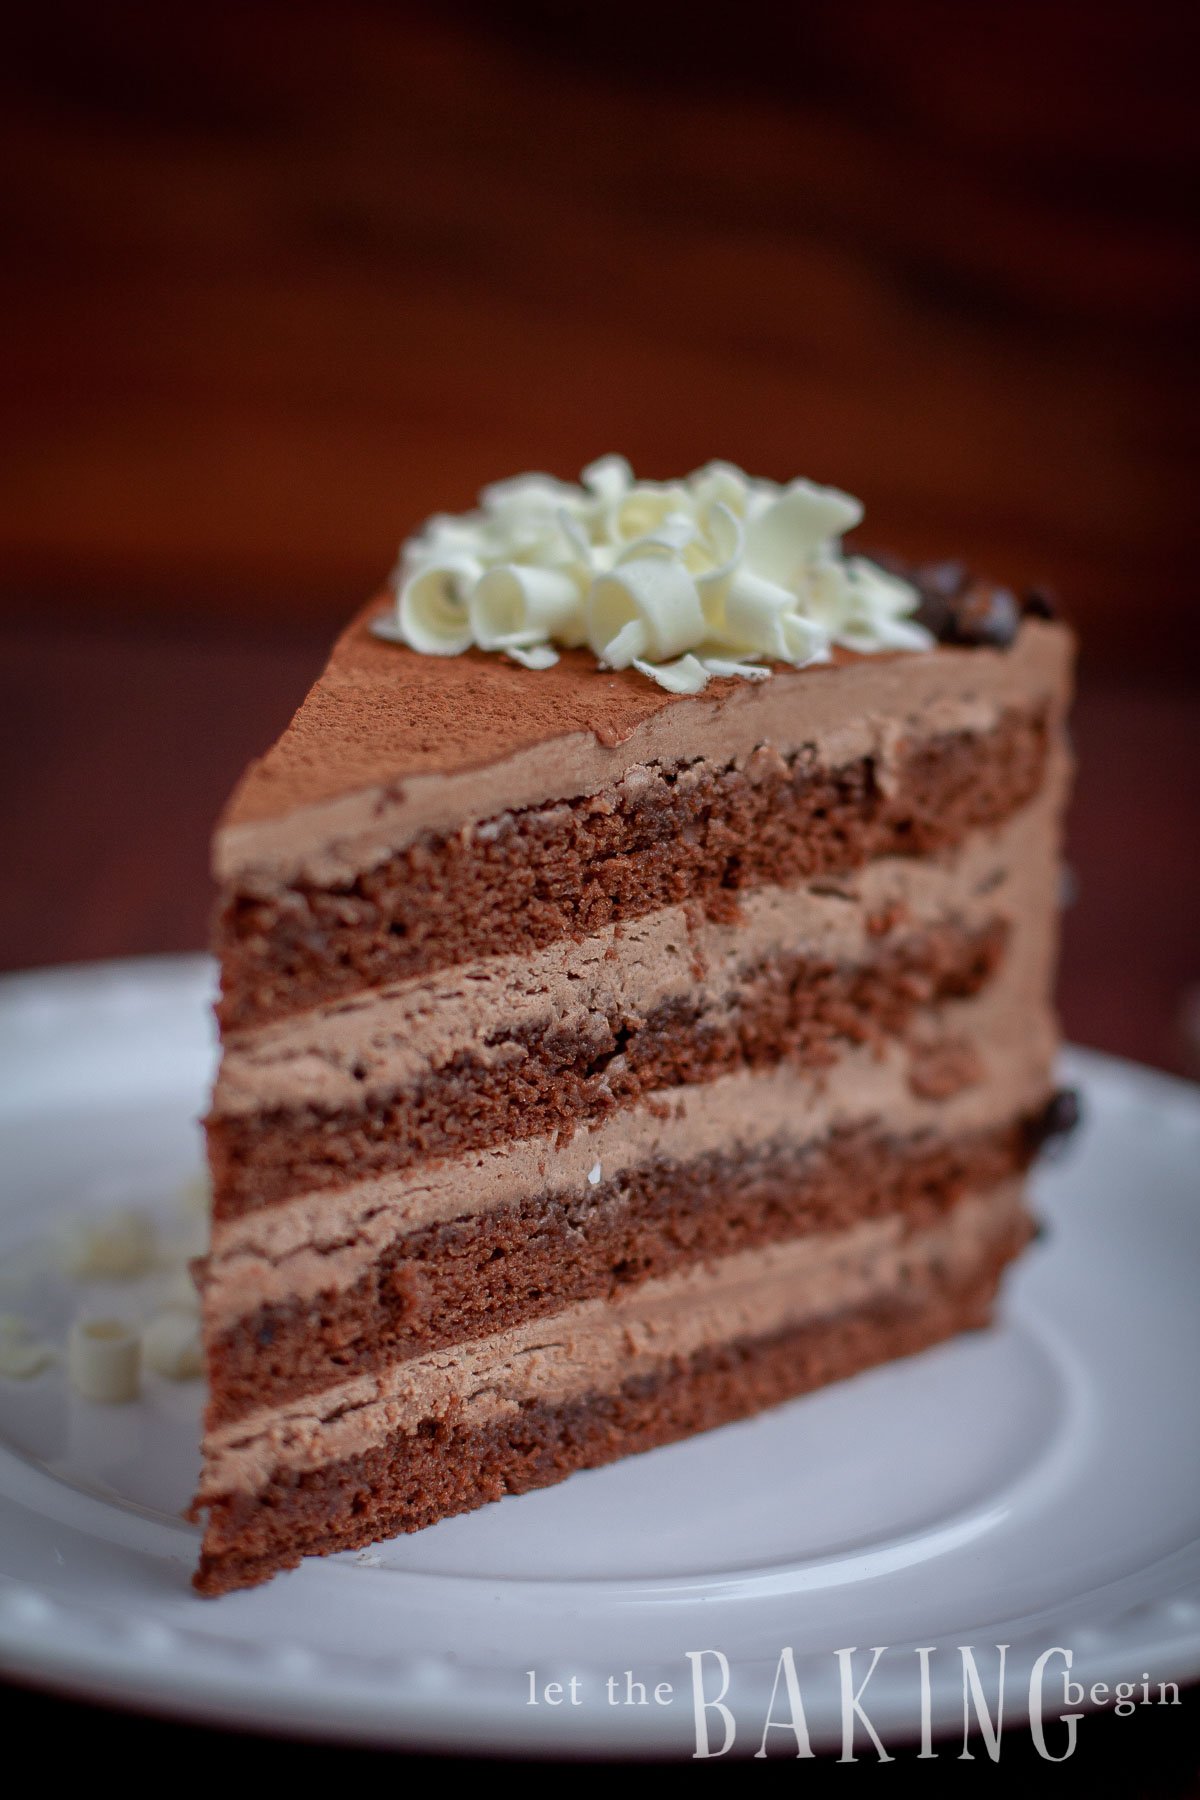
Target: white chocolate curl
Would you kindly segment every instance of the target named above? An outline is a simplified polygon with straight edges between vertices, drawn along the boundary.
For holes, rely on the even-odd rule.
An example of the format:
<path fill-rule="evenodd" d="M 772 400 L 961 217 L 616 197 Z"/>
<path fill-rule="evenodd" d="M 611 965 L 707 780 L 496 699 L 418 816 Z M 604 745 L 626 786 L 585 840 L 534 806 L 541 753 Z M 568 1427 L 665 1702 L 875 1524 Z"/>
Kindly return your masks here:
<path fill-rule="evenodd" d="M 486 571 L 476 583 L 467 606 L 476 645 L 483 649 L 529 648 L 557 637 L 560 642 L 578 644 L 584 640 L 583 599 L 578 582 L 565 570 L 527 565 L 503 564 Z"/>
<path fill-rule="evenodd" d="M 198 1378 L 204 1372 L 198 1321 L 182 1311 L 166 1310 L 154 1317 L 145 1327 L 142 1334 L 142 1354 L 148 1368 L 170 1380 L 185 1381 Z"/>
<path fill-rule="evenodd" d="M 212 1210 L 212 1188 L 211 1179 L 207 1168 L 188 1180 L 179 1191 L 179 1198 L 181 1206 L 186 1213 L 208 1220 Z"/>
<path fill-rule="evenodd" d="M 166 1284 L 160 1297 L 163 1308 L 169 1311 L 198 1314 L 201 1306 L 200 1294 L 188 1268 L 181 1268 L 173 1273 Z"/>
<path fill-rule="evenodd" d="M 55 1352 L 48 1343 L 31 1338 L 0 1340 L 0 1378 L 22 1381 L 32 1379 L 57 1360 Z"/>
<path fill-rule="evenodd" d="M 455 655 L 470 647 L 473 640 L 467 599 L 482 572 L 482 564 L 472 557 L 460 556 L 418 570 L 404 583 L 399 596 L 399 625 L 405 642 L 425 654 Z"/>
<path fill-rule="evenodd" d="M 673 693 L 698 693 L 710 678 L 766 678 L 773 663 L 795 666 L 828 659 L 837 644 L 861 653 L 928 650 L 934 639 L 913 617 L 919 599 L 913 588 L 860 557 L 844 557 L 840 536 L 860 522 L 863 508 L 852 496 L 799 479 L 786 485 L 750 478 L 732 464 L 713 462 L 679 482 L 638 482 L 625 459 L 608 455 L 585 468 L 578 486 L 536 473 L 484 488 L 475 513 L 434 516 L 403 548 L 395 583 L 396 611 L 373 622 L 376 635 L 430 655 L 458 655 L 472 647 L 506 656 L 532 670 L 551 668 L 561 648 L 588 645 L 602 668 L 637 670 Z"/>
<path fill-rule="evenodd" d="M 123 1322 L 112 1319 L 86 1319 L 72 1325 L 68 1340 L 68 1372 L 72 1385 L 83 1398 L 96 1402 L 121 1403 L 137 1398 L 139 1383 L 140 1345 L 138 1334 Z"/>
<path fill-rule="evenodd" d="M 655 661 L 680 655 L 703 642 L 707 626 L 695 583 L 686 567 L 667 554 L 647 555 L 625 562 L 593 584 L 588 604 L 588 642 L 598 658 L 613 668 L 625 668 L 638 659 Z"/>
<path fill-rule="evenodd" d="M 49 1344 L 33 1338 L 27 1323 L 20 1315 L 0 1313 L 0 1378 L 16 1380 L 29 1380 L 56 1361 L 55 1352 Z"/>
<path fill-rule="evenodd" d="M 60 1230 L 59 1241 L 64 1269 L 75 1279 L 133 1279 L 145 1274 L 154 1263 L 157 1246 L 155 1230 L 150 1220 L 133 1210 L 123 1209 L 97 1217 L 82 1216 L 67 1221 Z"/>

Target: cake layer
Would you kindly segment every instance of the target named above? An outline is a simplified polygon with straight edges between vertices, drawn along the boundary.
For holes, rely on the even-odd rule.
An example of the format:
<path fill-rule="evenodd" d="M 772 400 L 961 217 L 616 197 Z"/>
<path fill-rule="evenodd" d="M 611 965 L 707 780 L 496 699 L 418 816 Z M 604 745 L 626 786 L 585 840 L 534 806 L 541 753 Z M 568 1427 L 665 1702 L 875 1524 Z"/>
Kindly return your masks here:
<path fill-rule="evenodd" d="M 637 1016 L 631 999 L 616 995 L 610 1010 L 590 1009 L 576 1022 L 547 1015 L 543 1022 L 496 1028 L 482 1044 L 458 1049 L 439 1066 L 391 1089 L 363 1092 L 354 1105 L 320 1100 L 209 1116 L 208 1139 L 218 1213 L 224 1217 L 277 1201 L 300 1190 L 339 1186 L 372 1173 L 598 1120 L 660 1088 L 710 1081 L 739 1067 L 762 1068 L 786 1059 L 811 1068 L 830 1065 L 846 1045 L 880 1040 L 905 1030 L 920 1009 L 979 992 L 1002 959 L 1007 933 L 1003 919 L 972 927 L 947 923 L 892 938 L 862 963 L 840 964 L 783 952 L 731 971 L 728 985 L 670 996 Z"/>
<path fill-rule="evenodd" d="M 361 1379 L 323 1397 L 321 1413 L 297 1408 L 214 1434 L 199 1507 L 210 1514 L 196 1587 L 209 1594 L 256 1583 L 314 1551 L 352 1548 L 562 1478 L 572 1472 L 715 1426 L 987 1321 L 1001 1269 L 1027 1240 L 1030 1228 L 1016 1192 L 1003 1188 L 988 1198 L 963 1200 L 948 1218 L 917 1234 L 880 1219 L 834 1239 L 831 1253 L 814 1255 L 814 1239 L 725 1260 L 717 1269 L 647 1284 L 612 1304 L 593 1300 L 519 1332 L 401 1366 L 387 1385 Z"/>
<path fill-rule="evenodd" d="M 945 1213 L 968 1191 L 981 1193 L 1024 1172 L 1045 1134 L 1045 1107 L 997 1126 L 946 1140 L 927 1130 L 906 1138 L 878 1120 L 805 1144 L 781 1135 L 751 1151 L 735 1144 L 685 1162 L 644 1161 L 580 1189 L 536 1191 L 515 1204 L 426 1226 L 396 1239 L 347 1286 L 259 1305 L 220 1330 L 207 1307 L 212 1426 L 338 1382 L 349 1368 L 363 1373 L 553 1313 L 581 1299 L 606 1296 L 685 1267 L 807 1234 L 825 1234 L 889 1214 L 918 1228 Z"/>
<path fill-rule="evenodd" d="M 826 766 L 810 744 L 788 753 L 760 746 L 741 764 L 703 760 L 632 770 L 613 788 L 566 803 L 501 816 L 440 836 L 427 834 L 372 869 L 329 887 L 299 881 L 284 889 L 233 888 L 217 925 L 223 972 L 222 1024 L 231 1033 L 338 997 L 498 953 L 526 953 L 684 902 L 719 919 L 736 916 L 738 895 L 758 887 L 845 875 L 883 856 L 920 856 L 958 843 L 975 828 L 1000 824 L 1026 803 L 1041 786 L 1047 756 L 1049 704 L 1006 710 L 984 728 L 916 735 L 896 745 L 886 773 L 876 753 Z"/>

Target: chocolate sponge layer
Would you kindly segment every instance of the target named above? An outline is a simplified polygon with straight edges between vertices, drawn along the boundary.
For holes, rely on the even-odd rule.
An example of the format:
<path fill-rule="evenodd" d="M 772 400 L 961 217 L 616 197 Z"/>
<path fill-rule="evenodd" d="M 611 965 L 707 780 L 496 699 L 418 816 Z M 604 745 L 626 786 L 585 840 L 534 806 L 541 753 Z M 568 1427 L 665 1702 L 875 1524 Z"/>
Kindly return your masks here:
<path fill-rule="evenodd" d="M 835 1131 L 822 1141 L 766 1143 L 755 1156 L 710 1155 L 678 1163 L 653 1161 L 622 1171 L 583 1192 L 545 1192 L 480 1215 L 445 1221 L 399 1236 L 350 1287 L 259 1308 L 210 1335 L 210 1424 L 216 1426 L 361 1373 L 555 1312 L 577 1300 L 606 1295 L 693 1264 L 809 1233 L 836 1232 L 862 1220 L 895 1214 L 917 1228 L 947 1211 L 967 1192 L 980 1193 L 1025 1171 L 1043 1134 L 1041 1113 L 947 1140 L 925 1131 L 904 1140 L 880 1128 Z"/>
<path fill-rule="evenodd" d="M 740 1067 L 766 1067 L 785 1058 L 814 1068 L 828 1065 L 846 1043 L 872 1042 L 901 1032 L 921 1006 L 977 994 L 1001 962 L 1007 926 L 997 919 L 981 929 L 942 924 L 889 940 L 865 962 L 842 966 L 782 955 L 744 973 L 734 992 L 708 1013 L 697 1001 L 673 999 L 643 1017 L 592 1018 L 585 1036 L 549 1019 L 541 1030 L 496 1031 L 481 1049 L 465 1049 L 421 1080 L 392 1094 L 364 1094 L 360 1108 L 274 1108 L 255 1114 L 212 1115 L 207 1126 L 218 1217 L 233 1217 L 304 1191 L 337 1188 L 371 1173 L 410 1167 L 424 1160 L 596 1121 L 660 1088 L 703 1082 Z"/>
<path fill-rule="evenodd" d="M 958 843 L 972 830 L 1004 821 L 1039 791 L 1045 768 L 1050 725 L 1045 705 L 1026 710 L 1008 708 L 990 731 L 933 734 L 904 745 L 885 786 L 871 756 L 829 769 L 808 749 L 785 758 L 772 750 L 757 751 L 745 766 L 697 763 L 646 770 L 644 778 L 586 798 L 511 814 L 449 836 L 425 835 L 382 864 L 341 885 L 323 888 L 303 882 L 261 893 L 234 884 L 223 894 L 213 943 L 222 965 L 221 1023 L 226 1031 L 247 1029 L 331 999 L 486 955 L 525 952 L 684 901 L 694 901 L 714 918 L 736 918 L 738 892 L 769 884 L 785 885 L 850 871 L 884 855 L 925 855 Z"/>

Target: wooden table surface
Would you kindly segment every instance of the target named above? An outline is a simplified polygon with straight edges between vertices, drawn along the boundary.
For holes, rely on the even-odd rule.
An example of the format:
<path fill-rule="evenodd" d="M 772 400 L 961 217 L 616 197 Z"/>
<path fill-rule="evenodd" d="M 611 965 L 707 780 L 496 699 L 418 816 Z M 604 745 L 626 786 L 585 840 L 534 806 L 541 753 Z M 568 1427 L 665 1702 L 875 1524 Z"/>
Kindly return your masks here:
<path fill-rule="evenodd" d="M 9 415 L 0 511 L 0 603 L 23 615 L 31 598 L 84 611 L 318 620 L 327 627 L 386 569 L 401 536 L 429 511 L 467 506 L 480 484 L 531 466 L 571 475 L 600 452 L 622 450 L 645 475 L 670 476 L 718 455 L 774 477 L 805 473 L 863 496 L 872 541 L 905 554 L 963 554 L 1002 580 L 1051 580 L 1070 596 L 1098 668 L 1159 673 L 1199 650 L 1196 351 L 1200 281 L 1194 202 L 1200 126 L 1194 91 L 1200 15 L 1194 7 L 1109 0 L 805 0 L 745 0 L 730 13 L 677 0 L 610 0 L 602 7 L 468 0 L 209 0 L 202 8 L 44 0 L 8 18 L 0 76 L 0 209 L 4 230 L 0 382 Z"/>

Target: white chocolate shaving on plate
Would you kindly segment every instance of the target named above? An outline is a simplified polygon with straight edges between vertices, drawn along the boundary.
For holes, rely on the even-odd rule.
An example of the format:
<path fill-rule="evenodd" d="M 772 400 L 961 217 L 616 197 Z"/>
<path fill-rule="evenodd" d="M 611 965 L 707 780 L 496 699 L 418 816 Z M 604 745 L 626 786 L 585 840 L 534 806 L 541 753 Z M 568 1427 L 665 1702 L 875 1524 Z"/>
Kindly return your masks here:
<path fill-rule="evenodd" d="M 17 1380 L 31 1379 L 59 1360 L 52 1346 L 42 1341 L 31 1338 L 27 1339 L 10 1339 L 0 1342 L 0 1377 Z"/>
<path fill-rule="evenodd" d="M 840 537 L 862 520 L 862 505 L 844 493 L 803 480 L 782 484 L 748 477 L 733 465 L 714 461 L 678 482 L 638 482 L 625 459 L 610 455 L 584 469 L 579 486 L 534 473 L 484 488 L 476 512 L 434 516 L 403 548 L 395 579 L 396 611 L 374 622 L 376 635 L 431 655 L 458 655 L 472 647 L 506 655 L 531 670 L 553 667 L 560 647 L 589 646 L 601 668 L 635 669 L 673 693 L 699 693 L 713 676 L 763 679 L 772 662 L 799 666 L 829 660 L 834 645 L 865 652 L 929 649 L 934 639 L 913 617 L 919 598 L 914 588 L 861 557 L 843 555 Z"/>
<path fill-rule="evenodd" d="M 49 1344 L 33 1338 L 27 1321 L 20 1315 L 4 1312 L 0 1317 L 0 1377 L 18 1380 L 31 1379 L 57 1360 L 56 1352 Z"/>
<path fill-rule="evenodd" d="M 188 1268 L 184 1266 L 175 1272 L 164 1287 L 159 1297 L 162 1307 L 166 1310 L 191 1314 L 198 1314 L 200 1310 L 200 1295 Z"/>
<path fill-rule="evenodd" d="M 156 1373 L 174 1381 L 197 1379 L 203 1373 L 203 1361 L 198 1320 L 181 1311 L 167 1310 L 155 1316 L 144 1328 L 142 1334 L 142 1355 L 146 1366 Z"/>
<path fill-rule="evenodd" d="M 186 1268 L 191 1261 L 207 1253 L 211 1235 L 211 1220 L 207 1217 L 189 1215 L 184 1220 L 183 1229 L 174 1231 L 160 1240 L 156 1259 L 159 1265 L 169 1269 Z"/>
<path fill-rule="evenodd" d="M 179 1191 L 179 1199 L 182 1209 L 185 1213 L 207 1219 L 211 1216 L 212 1206 L 212 1187 L 209 1173 L 206 1168 L 184 1184 Z"/>
<path fill-rule="evenodd" d="M 121 1210 L 97 1218 L 82 1216 L 68 1221 L 60 1230 L 59 1241 L 63 1266 L 68 1274 L 77 1279 L 107 1278 L 114 1279 L 132 1279 L 144 1275 L 154 1264 L 157 1253 L 157 1236 L 151 1221 L 133 1210 Z"/>
<path fill-rule="evenodd" d="M 137 1332 L 124 1322 L 116 1319 L 82 1319 L 72 1324 L 68 1339 L 68 1373 L 72 1386 L 86 1400 L 107 1403 L 121 1403 L 136 1399 L 139 1390 L 140 1342 Z"/>

